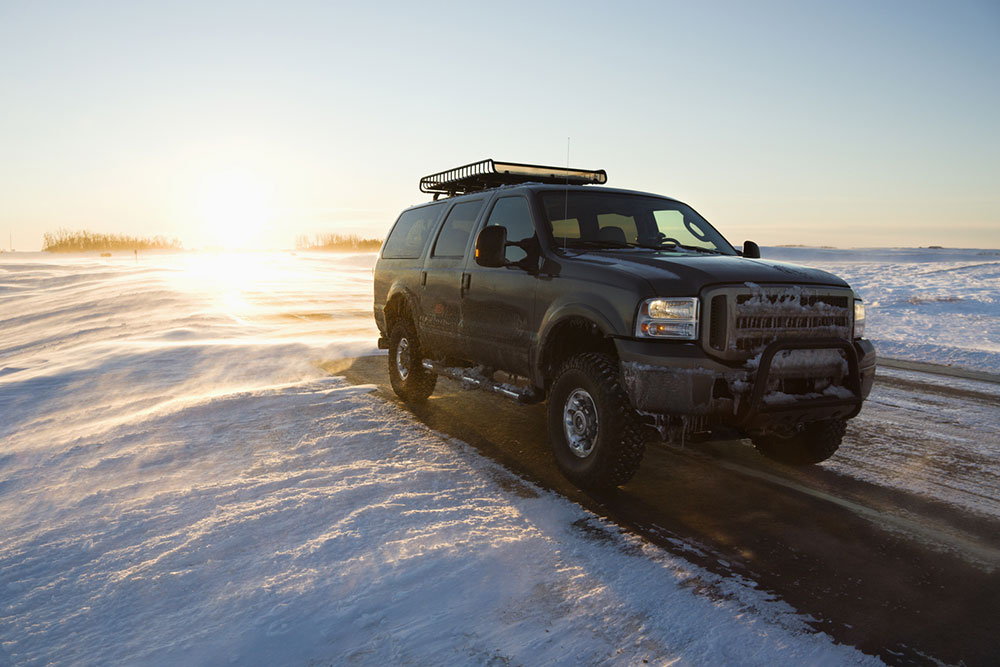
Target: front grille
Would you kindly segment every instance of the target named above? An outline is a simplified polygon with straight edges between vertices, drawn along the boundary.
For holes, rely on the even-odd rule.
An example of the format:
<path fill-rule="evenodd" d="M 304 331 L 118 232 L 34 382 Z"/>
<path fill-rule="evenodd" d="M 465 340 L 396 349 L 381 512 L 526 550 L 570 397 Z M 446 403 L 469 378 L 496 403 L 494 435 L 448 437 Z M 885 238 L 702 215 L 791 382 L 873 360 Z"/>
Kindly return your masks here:
<path fill-rule="evenodd" d="M 704 296 L 711 305 L 705 330 L 709 333 L 703 343 L 708 351 L 731 360 L 747 359 L 757 354 L 770 343 L 777 340 L 829 337 L 850 339 L 851 296 L 849 291 L 832 288 L 809 288 L 797 286 L 766 286 L 746 285 L 713 289 Z"/>
<path fill-rule="evenodd" d="M 722 294 L 714 296 L 711 300 L 711 304 L 709 334 L 709 342 L 712 347 L 717 350 L 724 350 L 726 346 L 727 300 L 726 295 Z"/>

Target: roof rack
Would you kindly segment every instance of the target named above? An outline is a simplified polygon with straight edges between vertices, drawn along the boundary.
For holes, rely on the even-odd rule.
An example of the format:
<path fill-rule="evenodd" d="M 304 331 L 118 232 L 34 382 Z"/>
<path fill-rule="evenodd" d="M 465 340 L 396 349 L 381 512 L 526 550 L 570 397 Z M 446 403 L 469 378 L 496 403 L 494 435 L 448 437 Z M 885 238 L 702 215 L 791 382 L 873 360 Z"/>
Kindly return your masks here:
<path fill-rule="evenodd" d="M 420 191 L 435 194 L 435 199 L 442 194 L 452 196 L 485 190 L 506 185 L 530 182 L 556 184 L 605 184 L 608 176 L 604 170 L 585 170 L 505 162 L 496 162 L 492 158 L 480 161 L 420 178 Z"/>

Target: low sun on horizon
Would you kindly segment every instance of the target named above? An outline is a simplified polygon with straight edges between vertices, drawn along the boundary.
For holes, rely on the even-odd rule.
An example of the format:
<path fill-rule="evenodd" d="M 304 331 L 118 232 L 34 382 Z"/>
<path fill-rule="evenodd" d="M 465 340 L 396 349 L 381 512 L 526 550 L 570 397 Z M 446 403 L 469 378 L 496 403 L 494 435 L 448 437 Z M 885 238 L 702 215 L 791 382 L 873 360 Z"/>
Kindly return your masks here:
<path fill-rule="evenodd" d="M 241 249 L 262 249 L 269 245 L 268 233 L 272 228 L 276 220 L 279 202 L 273 186 L 267 179 L 249 173 L 233 171 L 215 174 L 204 178 L 197 190 L 194 209 L 203 244 L 212 247 L 232 250 Z"/>

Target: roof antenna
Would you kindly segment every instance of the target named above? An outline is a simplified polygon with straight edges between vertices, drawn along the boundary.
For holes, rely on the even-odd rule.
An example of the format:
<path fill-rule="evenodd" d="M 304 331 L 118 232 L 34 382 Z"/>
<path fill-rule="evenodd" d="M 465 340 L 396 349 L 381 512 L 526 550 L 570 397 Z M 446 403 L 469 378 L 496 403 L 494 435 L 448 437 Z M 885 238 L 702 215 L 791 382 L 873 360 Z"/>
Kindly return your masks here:
<path fill-rule="evenodd" d="M 565 194 L 564 201 L 564 216 L 563 220 L 568 220 L 568 192 L 569 180 L 570 152 L 570 137 L 567 137 L 567 151 L 566 166 L 567 168 L 566 181 L 564 193 Z M 564 248 L 566 248 L 568 244 L 568 237 L 564 236 Z"/>

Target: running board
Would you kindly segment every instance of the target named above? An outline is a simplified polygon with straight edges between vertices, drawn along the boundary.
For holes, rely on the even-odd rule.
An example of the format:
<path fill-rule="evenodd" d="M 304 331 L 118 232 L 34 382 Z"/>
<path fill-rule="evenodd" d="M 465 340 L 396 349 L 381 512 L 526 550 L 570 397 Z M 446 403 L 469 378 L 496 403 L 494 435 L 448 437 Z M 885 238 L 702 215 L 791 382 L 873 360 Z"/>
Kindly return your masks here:
<path fill-rule="evenodd" d="M 447 377 L 460 382 L 463 388 L 469 390 L 476 389 L 493 392 L 522 404 L 538 403 L 540 399 L 536 391 L 529 388 L 524 389 L 503 383 L 497 382 L 481 374 L 477 373 L 475 369 L 456 367 L 450 367 L 428 359 L 423 359 L 421 365 L 424 369 L 439 375 Z"/>

